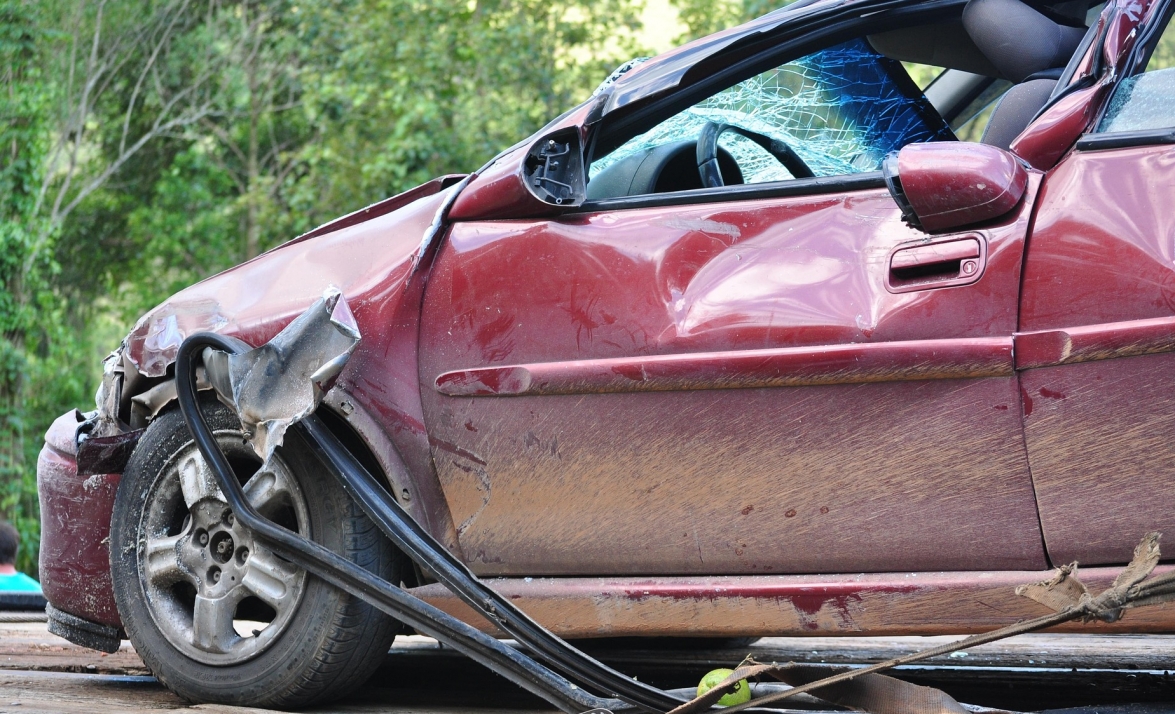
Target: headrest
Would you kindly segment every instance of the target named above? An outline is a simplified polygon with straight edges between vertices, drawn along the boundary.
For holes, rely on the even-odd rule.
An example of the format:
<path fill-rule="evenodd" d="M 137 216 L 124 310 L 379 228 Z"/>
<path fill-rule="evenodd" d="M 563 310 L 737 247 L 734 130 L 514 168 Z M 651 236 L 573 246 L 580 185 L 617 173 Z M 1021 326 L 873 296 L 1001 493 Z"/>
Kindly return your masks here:
<path fill-rule="evenodd" d="M 970 38 L 960 19 L 956 18 L 945 22 L 900 28 L 866 36 L 874 50 L 891 59 L 953 69 L 986 76 L 996 76 L 1000 73 Z"/>
<path fill-rule="evenodd" d="M 970 0 L 963 11 L 963 24 L 972 40 L 1006 79 L 1018 83 L 1038 72 L 1065 66 L 1085 35 L 1085 28 L 1060 24 L 1019 0 Z"/>

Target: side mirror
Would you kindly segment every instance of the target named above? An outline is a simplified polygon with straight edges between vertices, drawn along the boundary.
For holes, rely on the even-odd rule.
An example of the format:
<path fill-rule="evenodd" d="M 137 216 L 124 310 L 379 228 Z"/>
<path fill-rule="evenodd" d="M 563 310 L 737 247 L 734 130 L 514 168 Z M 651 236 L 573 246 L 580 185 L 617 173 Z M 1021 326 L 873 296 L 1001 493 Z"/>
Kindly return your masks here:
<path fill-rule="evenodd" d="M 553 215 L 582 204 L 586 198 L 586 179 L 579 127 L 570 127 L 553 132 L 506 154 L 469 184 L 450 210 L 449 217 L 463 220 L 543 217 Z"/>
<path fill-rule="evenodd" d="M 958 142 L 933 142 L 908 145 L 886 157 L 881 168 L 888 187 L 906 222 L 928 232 L 946 231 L 976 224 L 1004 216 L 1016 207 L 1025 193 L 1029 175 L 1018 159 L 1006 151 L 989 145 Z"/>

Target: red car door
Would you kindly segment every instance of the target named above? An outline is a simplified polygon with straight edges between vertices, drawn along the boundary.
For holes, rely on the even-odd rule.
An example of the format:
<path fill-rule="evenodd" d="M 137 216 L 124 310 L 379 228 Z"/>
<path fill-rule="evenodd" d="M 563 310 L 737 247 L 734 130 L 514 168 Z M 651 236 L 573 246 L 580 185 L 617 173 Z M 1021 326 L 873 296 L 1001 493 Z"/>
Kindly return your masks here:
<path fill-rule="evenodd" d="M 1038 178 L 1031 178 L 1027 197 L 1012 214 L 978 229 L 932 237 L 906 225 L 879 172 L 753 183 L 748 162 L 738 159 L 747 185 L 603 198 L 553 220 L 460 220 L 461 213 L 436 258 L 425 294 L 420 359 L 422 399 L 436 467 L 466 558 L 480 574 L 724 574 L 1041 568 L 1045 566 L 1023 438 L 1012 352 L 1024 242 Z M 674 143 L 653 144 L 628 155 L 673 166 Z M 688 141 L 687 170 L 672 175 L 674 182 L 699 181 Z M 859 72 L 868 58 L 819 64 Z M 810 166 L 831 166 L 837 156 L 802 155 Z"/>
<path fill-rule="evenodd" d="M 1164 29 L 1165 17 L 1160 15 L 1143 27 L 1137 47 L 1124 66 L 1146 70 L 1121 81 L 1098 124 L 1049 175 L 1045 183 L 1026 260 L 1017 362 L 1022 371 L 1027 446 L 1047 549 L 1053 562 L 1080 561 L 1083 566 L 1126 562 L 1139 538 L 1148 531 L 1175 532 L 1175 438 L 1175 250 L 1175 89 L 1175 30 Z"/>

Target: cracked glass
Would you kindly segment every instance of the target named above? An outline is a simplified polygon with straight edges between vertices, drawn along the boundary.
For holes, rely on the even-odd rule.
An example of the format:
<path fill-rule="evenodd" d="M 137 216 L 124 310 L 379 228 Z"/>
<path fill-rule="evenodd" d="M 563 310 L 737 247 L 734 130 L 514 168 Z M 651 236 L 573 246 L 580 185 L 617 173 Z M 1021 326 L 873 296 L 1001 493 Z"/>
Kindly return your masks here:
<path fill-rule="evenodd" d="M 1175 101 L 1175 34 L 1170 23 L 1160 38 L 1143 73 L 1126 78 L 1121 81 L 1098 128 L 1099 133 L 1154 130 L 1175 126 L 1175 117 L 1170 109 Z"/>
<path fill-rule="evenodd" d="M 787 143 L 818 177 L 877 171 L 885 155 L 910 143 L 955 139 L 952 131 L 933 108 L 899 62 L 883 57 L 860 38 L 801 58 L 755 76 L 714 95 L 633 138 L 590 165 L 592 178 L 608 167 L 636 153 L 676 141 L 697 138 L 703 125 L 711 121 L 740 127 Z M 777 159 L 756 143 L 732 132 L 722 134 L 719 145 L 730 152 L 739 165 L 745 183 L 762 183 L 793 178 Z"/>

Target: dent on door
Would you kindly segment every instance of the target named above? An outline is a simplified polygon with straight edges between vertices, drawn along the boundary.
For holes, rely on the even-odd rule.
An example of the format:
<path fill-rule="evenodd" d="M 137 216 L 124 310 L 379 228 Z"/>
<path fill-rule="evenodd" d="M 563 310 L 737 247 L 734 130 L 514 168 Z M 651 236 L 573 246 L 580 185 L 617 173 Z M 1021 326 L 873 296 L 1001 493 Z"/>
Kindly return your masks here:
<path fill-rule="evenodd" d="M 1040 568 L 1045 565 L 1024 452 L 1011 348 L 1029 201 L 1002 224 L 954 236 L 981 244 L 985 268 L 972 284 L 901 292 L 888 286 L 895 247 L 925 243 L 925 235 L 907 227 L 884 189 L 849 194 L 595 213 L 554 220 L 458 223 L 440 253 L 426 291 L 420 360 L 423 402 L 436 466 L 467 557 L 481 574 L 767 573 Z"/>

